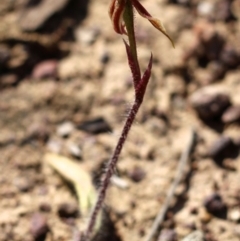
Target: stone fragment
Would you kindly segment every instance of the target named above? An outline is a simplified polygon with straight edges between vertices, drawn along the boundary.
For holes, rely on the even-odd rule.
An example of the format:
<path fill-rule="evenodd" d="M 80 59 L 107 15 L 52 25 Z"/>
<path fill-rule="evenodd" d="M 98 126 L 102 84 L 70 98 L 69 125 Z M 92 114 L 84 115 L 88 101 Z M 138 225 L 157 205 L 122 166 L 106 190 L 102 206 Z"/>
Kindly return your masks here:
<path fill-rule="evenodd" d="M 238 51 L 232 46 L 226 45 L 221 52 L 220 56 L 220 60 L 223 64 L 229 68 L 235 68 L 240 65 L 240 55 Z"/>
<path fill-rule="evenodd" d="M 35 31 L 39 29 L 51 16 L 60 11 L 65 7 L 70 0 L 56 0 L 58 1 L 52 0 L 43 0 L 38 4 L 36 4 L 32 6 L 25 7 L 25 8 L 21 13 L 18 23 L 22 30 L 27 31 Z"/>
<path fill-rule="evenodd" d="M 209 120 L 217 118 L 219 118 L 224 111 L 230 104 L 230 100 L 228 95 L 217 90 L 216 90 L 212 87 L 207 86 L 209 87 L 204 87 L 198 90 L 194 93 L 192 95 L 190 98 L 190 103 L 194 109 L 195 109 L 201 119 L 205 120 Z"/>
<path fill-rule="evenodd" d="M 158 241 L 177 241 L 178 239 L 177 240 L 177 235 L 175 231 L 171 229 L 163 229 L 160 234 L 158 238 Z"/>
<path fill-rule="evenodd" d="M 17 177 L 19 178 L 15 178 L 14 181 L 13 180 L 15 186 L 22 192 L 26 192 L 30 190 L 32 188 L 33 184 L 30 180 L 24 177 Z"/>
<path fill-rule="evenodd" d="M 228 21 L 232 19 L 233 17 L 231 10 L 231 2 L 233 1 L 225 0 L 220 0 L 216 1 L 214 9 L 214 20 L 224 21 Z"/>
<path fill-rule="evenodd" d="M 213 143 L 209 149 L 208 154 L 210 157 L 214 159 L 216 163 L 221 164 L 225 158 L 235 158 L 238 154 L 238 148 L 230 137 L 222 136 Z"/>
<path fill-rule="evenodd" d="M 82 152 L 81 151 L 80 147 L 78 145 L 71 143 L 68 145 L 68 149 L 71 155 L 75 157 L 80 159 L 81 157 Z"/>
<path fill-rule="evenodd" d="M 236 222 L 240 221 L 240 208 L 238 207 L 234 208 L 233 207 L 230 211 L 229 209 L 228 215 L 228 219 L 234 222 Z"/>
<path fill-rule="evenodd" d="M 57 129 L 57 134 L 62 137 L 68 137 L 74 129 L 74 126 L 72 122 L 65 122 L 61 124 L 60 124 Z"/>
<path fill-rule="evenodd" d="M 209 213 L 217 217 L 226 218 L 227 207 L 225 203 L 223 201 L 221 196 L 217 193 L 213 193 L 205 198 L 204 202 L 204 206 Z"/>
<path fill-rule="evenodd" d="M 204 1 L 200 1 L 197 7 L 197 11 L 198 15 L 202 16 L 209 17 L 212 15 L 214 8 L 214 4 L 212 2 Z"/>
<path fill-rule="evenodd" d="M 146 172 L 140 167 L 137 166 L 135 167 L 130 171 L 129 172 L 128 174 L 131 179 L 135 182 L 139 182 L 144 179 L 145 175 L 146 177 Z"/>
<path fill-rule="evenodd" d="M 221 118 L 222 122 L 227 124 L 230 123 L 235 122 L 240 120 L 240 106 L 232 106 L 228 108 L 224 111 L 224 112 Z"/>
<path fill-rule="evenodd" d="M 202 241 L 206 240 L 204 238 L 204 233 L 202 231 L 198 230 L 197 230 L 193 232 L 192 232 L 181 240 L 182 241 Z"/>
<path fill-rule="evenodd" d="M 40 213 L 34 213 L 31 219 L 30 231 L 36 241 L 39 240 L 45 240 L 45 238 L 49 230 L 49 226 L 48 226 L 46 217 L 44 216 Z"/>
<path fill-rule="evenodd" d="M 62 218 L 76 218 L 79 214 L 78 208 L 75 204 L 69 203 L 63 203 L 59 206 L 58 211 L 58 215 Z"/>
<path fill-rule="evenodd" d="M 52 78 L 56 78 L 57 74 L 57 68 L 58 64 L 56 60 L 46 60 L 37 64 L 34 68 L 32 72 L 32 77 L 36 79 Z"/>
<path fill-rule="evenodd" d="M 78 129 L 94 134 L 98 134 L 107 132 L 111 132 L 111 128 L 104 118 L 100 117 L 95 119 L 89 120 L 84 122 L 79 125 L 78 124 Z"/>

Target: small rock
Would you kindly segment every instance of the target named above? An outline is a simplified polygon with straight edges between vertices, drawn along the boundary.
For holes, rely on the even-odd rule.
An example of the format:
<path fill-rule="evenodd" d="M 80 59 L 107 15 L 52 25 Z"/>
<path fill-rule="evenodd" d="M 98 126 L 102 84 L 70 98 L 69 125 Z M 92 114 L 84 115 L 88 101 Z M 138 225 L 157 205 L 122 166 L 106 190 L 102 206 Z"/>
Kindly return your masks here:
<path fill-rule="evenodd" d="M 207 68 L 209 71 L 210 78 L 208 82 L 209 83 L 215 82 L 217 80 L 221 79 L 224 75 L 226 71 L 226 66 L 225 68 L 224 64 L 219 61 L 211 61 L 207 67 Z"/>
<path fill-rule="evenodd" d="M 115 175 L 114 174 L 111 178 L 111 183 L 118 187 L 122 189 L 127 189 L 129 186 L 128 182 L 125 180 Z"/>
<path fill-rule="evenodd" d="M 212 15 L 214 8 L 214 4 L 211 2 L 202 1 L 198 4 L 197 8 L 197 12 L 200 16 L 204 16 L 209 17 Z"/>
<path fill-rule="evenodd" d="M 200 118 L 204 120 L 211 120 L 211 119 L 220 117 L 221 115 L 224 111 L 230 104 L 230 100 L 228 95 L 223 93 L 218 92 L 218 91 L 213 88 L 207 87 L 203 87 L 192 94 L 190 98 L 190 102 L 193 107 L 197 112 Z"/>
<path fill-rule="evenodd" d="M 32 72 L 32 77 L 36 79 L 52 78 L 56 78 L 57 74 L 57 68 L 58 64 L 56 60 L 47 60 L 39 63 L 35 66 Z"/>
<path fill-rule="evenodd" d="M 15 178 L 14 181 L 15 186 L 22 192 L 26 192 L 30 190 L 32 187 L 33 183 L 31 182 L 30 181 L 30 180 L 24 177 L 18 177 L 20 178 Z"/>
<path fill-rule="evenodd" d="M 43 26 L 43 25 L 51 16 L 60 11 L 66 6 L 69 1 L 70 0 L 57 0 L 59 1 L 51 0 L 44 0 L 40 1 L 36 1 L 40 3 L 29 7 L 26 6 L 21 13 L 18 23 L 22 30 L 27 31 L 34 31 L 38 29 Z"/>
<path fill-rule="evenodd" d="M 100 59 L 101 63 L 106 64 L 109 62 L 110 58 L 110 57 L 109 53 L 105 51 L 101 56 Z"/>
<path fill-rule="evenodd" d="M 139 182 L 144 179 L 144 178 L 146 175 L 146 173 L 142 168 L 138 167 L 134 167 L 134 169 L 129 172 L 128 175 L 134 182 Z"/>
<path fill-rule="evenodd" d="M 62 147 L 62 143 L 60 141 L 56 140 L 49 140 L 47 143 L 47 147 L 49 151 L 56 153 L 60 153 Z"/>
<path fill-rule="evenodd" d="M 98 134 L 107 132 L 111 132 L 112 131 L 111 128 L 107 122 L 101 117 L 95 119 L 87 121 L 84 122 L 79 125 L 78 124 L 78 129 L 83 130 L 90 133 L 94 134 Z"/>
<path fill-rule="evenodd" d="M 59 206 L 58 211 L 58 215 L 62 218 L 74 218 L 78 217 L 79 213 L 78 208 L 75 204 L 69 203 L 63 203 Z"/>
<path fill-rule="evenodd" d="M 45 240 L 45 238 L 49 230 L 49 226 L 48 226 L 46 217 L 39 213 L 34 213 L 31 219 L 30 231 L 36 241 Z"/>
<path fill-rule="evenodd" d="M 204 233 L 202 231 L 198 230 L 197 230 L 193 232 L 192 232 L 181 240 L 182 241 L 202 241 L 206 240 L 204 238 Z"/>
<path fill-rule="evenodd" d="M 217 156 L 221 155 L 227 148 L 228 150 L 228 148 L 232 143 L 232 141 L 230 137 L 226 137 L 224 136 L 220 138 L 213 143 L 209 151 L 209 156 L 213 157 L 214 159 Z"/>
<path fill-rule="evenodd" d="M 222 122 L 226 124 L 231 123 L 238 121 L 240 121 L 240 106 L 232 106 L 230 107 L 224 111 L 224 112 L 221 118 Z"/>
<path fill-rule="evenodd" d="M 240 209 L 239 207 L 235 207 L 237 208 L 234 208 L 230 210 L 229 209 L 228 215 L 228 219 L 232 221 L 236 222 L 240 221 Z"/>
<path fill-rule="evenodd" d="M 224 159 L 228 157 L 229 158 L 234 158 L 236 157 L 238 153 L 238 149 L 230 137 L 223 136 L 221 137 L 213 143 L 208 152 L 208 155 L 212 158 L 219 164 L 221 164 Z"/>
<path fill-rule="evenodd" d="M 227 207 L 226 205 L 223 201 L 220 195 L 216 193 L 214 193 L 205 198 L 204 205 L 207 211 L 213 215 L 217 217 L 226 218 Z"/>
<path fill-rule="evenodd" d="M 90 45 L 94 43 L 100 33 L 100 30 L 95 28 L 91 29 L 84 29 L 81 27 L 82 28 L 78 28 L 75 33 L 76 39 L 80 42 L 86 45 Z"/>
<path fill-rule="evenodd" d="M 201 42 L 202 42 L 202 46 L 204 49 L 204 54 L 203 59 L 206 58 L 207 58 L 208 61 L 218 60 L 219 58 L 220 53 L 221 53 L 224 46 L 226 39 L 225 41 L 224 37 L 217 32 L 213 30 L 211 30 L 211 28 L 208 30 L 203 31 Z M 203 64 L 204 66 L 204 63 Z"/>
<path fill-rule="evenodd" d="M 208 212 L 207 213 L 206 209 L 202 208 L 200 208 L 199 213 L 198 215 L 201 222 L 203 223 L 207 223 L 212 219 L 212 215 Z"/>
<path fill-rule="evenodd" d="M 50 212 L 51 210 L 51 205 L 45 202 L 43 204 L 42 202 L 39 206 L 39 210 L 45 212 Z"/>
<path fill-rule="evenodd" d="M 231 10 L 231 2 L 233 1 L 227 0 L 217 0 L 214 9 L 214 20 L 227 21 L 233 18 Z"/>
<path fill-rule="evenodd" d="M 74 144 L 69 144 L 68 147 L 68 149 L 71 155 L 75 157 L 80 159 L 81 158 L 81 154 L 82 154 L 81 150 L 78 145 Z"/>
<path fill-rule="evenodd" d="M 30 140 L 33 139 L 38 139 L 39 141 L 46 142 L 48 140 L 50 133 L 50 131 L 48 127 L 47 128 L 47 123 L 43 121 L 43 122 L 32 123 L 28 128 L 27 131 L 27 135 L 26 139 Z"/>
<path fill-rule="evenodd" d="M 62 124 L 58 126 L 57 130 L 57 134 L 62 137 L 68 137 L 74 129 L 74 127 L 73 123 L 69 122 L 66 122 L 62 123 Z"/>
<path fill-rule="evenodd" d="M 158 238 L 158 241 L 177 241 L 177 235 L 175 231 L 171 229 L 163 229 L 160 234 Z"/>
<path fill-rule="evenodd" d="M 225 65 L 230 68 L 234 68 L 240 65 L 240 55 L 234 47 L 226 45 L 221 52 L 220 57 L 220 61 Z"/>

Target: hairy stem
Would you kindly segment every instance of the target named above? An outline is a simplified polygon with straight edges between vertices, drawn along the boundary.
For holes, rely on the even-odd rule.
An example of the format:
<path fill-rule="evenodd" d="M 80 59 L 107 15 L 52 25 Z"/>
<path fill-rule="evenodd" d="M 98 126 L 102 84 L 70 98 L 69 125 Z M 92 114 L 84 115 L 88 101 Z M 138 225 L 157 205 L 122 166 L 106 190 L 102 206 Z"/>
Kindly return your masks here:
<path fill-rule="evenodd" d="M 84 241 L 88 241 L 90 236 L 92 232 L 97 219 L 97 216 L 99 212 L 102 207 L 103 202 L 105 198 L 107 189 L 110 183 L 110 178 L 111 178 L 114 171 L 120 154 L 132 125 L 140 106 L 142 102 L 136 99 L 129 113 L 126 121 L 123 128 L 122 132 L 115 149 L 107 165 L 107 167 L 105 175 L 100 188 L 98 196 L 97 201 L 90 217 L 86 232 L 83 239 Z"/>

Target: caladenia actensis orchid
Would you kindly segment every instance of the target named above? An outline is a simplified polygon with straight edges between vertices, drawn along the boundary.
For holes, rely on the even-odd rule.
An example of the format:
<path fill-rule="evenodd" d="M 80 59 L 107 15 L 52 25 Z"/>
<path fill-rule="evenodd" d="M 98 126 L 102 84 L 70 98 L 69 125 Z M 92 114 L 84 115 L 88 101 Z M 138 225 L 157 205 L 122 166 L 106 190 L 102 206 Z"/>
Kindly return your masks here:
<path fill-rule="evenodd" d="M 87 228 L 85 232 L 82 236 L 82 241 L 89 241 L 93 231 L 97 218 L 98 214 L 101 210 L 108 186 L 109 186 L 111 177 L 114 172 L 120 153 L 128 135 L 130 129 L 143 100 L 145 93 L 147 85 L 149 81 L 151 75 L 152 61 L 152 55 L 151 55 L 148 66 L 143 75 L 141 73 L 138 60 L 136 42 L 135 32 L 134 27 L 134 9 L 143 17 L 147 19 L 151 24 L 165 35 L 171 42 L 174 48 L 174 44 L 172 40 L 166 32 L 165 29 L 159 20 L 151 16 L 146 9 L 142 6 L 138 0 L 111 0 L 109 11 L 110 18 L 111 18 L 114 30 L 119 34 L 123 34 L 127 36 L 128 44 L 124 39 L 128 61 L 129 66 L 132 72 L 133 84 L 135 92 L 135 97 L 134 102 L 129 112 L 120 137 L 118 141 L 114 151 L 108 163 L 103 180 L 101 185 L 96 203 L 91 214 Z"/>

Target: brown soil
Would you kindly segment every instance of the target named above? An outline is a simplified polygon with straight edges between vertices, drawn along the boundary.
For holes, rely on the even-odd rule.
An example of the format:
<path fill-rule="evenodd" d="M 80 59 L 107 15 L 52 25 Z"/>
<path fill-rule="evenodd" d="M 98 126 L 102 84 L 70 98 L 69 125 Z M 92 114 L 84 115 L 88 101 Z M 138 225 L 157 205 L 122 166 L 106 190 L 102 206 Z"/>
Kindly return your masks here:
<path fill-rule="evenodd" d="M 93 1 L 60 1 L 58 6 L 45 4 L 50 0 L 34 1 L 16 1 L 2 0 L 0 6 L 0 174 L 0 241 L 21 241 L 40 240 L 53 241 L 78 240 L 78 232 L 82 227 L 81 210 L 75 210 L 78 202 L 74 189 L 66 183 L 62 177 L 51 169 L 42 159 L 47 152 L 56 152 L 86 167 L 97 187 L 105 165 L 116 143 L 134 95 L 130 72 L 122 39 L 113 30 L 108 15 L 109 0 Z M 180 240 L 195 230 L 202 230 L 207 241 L 240 241 L 240 161 L 239 154 L 240 138 L 240 109 L 240 31 L 239 0 L 204 1 L 192 0 L 143 0 L 142 3 L 152 15 L 159 17 L 174 40 L 176 48 L 172 48 L 168 40 L 147 22 L 136 14 L 136 29 L 141 69 L 146 69 L 151 51 L 154 57 L 152 75 L 144 101 L 118 163 L 116 175 L 126 183 L 126 189 L 113 183 L 109 189 L 106 201 L 109 219 L 100 232 L 98 239 L 103 240 L 140 241 L 145 239 L 173 181 L 181 153 L 185 150 L 192 127 L 197 132 L 197 139 L 187 167 L 157 235 L 167 229 L 177 234 L 175 238 L 158 240 Z M 89 130 L 89 121 L 95 120 L 94 130 Z M 210 101 L 203 93 L 210 88 Z M 202 91 L 196 101 L 192 96 L 198 91 Z M 216 97 L 217 93 L 223 93 L 224 97 Z M 226 113 L 228 106 L 235 108 Z M 37 14 L 30 14 L 34 7 Z M 221 103 L 222 98 L 227 98 L 227 102 Z M 107 239 L 106 232 L 113 232 Z M 41 8 L 38 2 L 46 2 Z"/>

